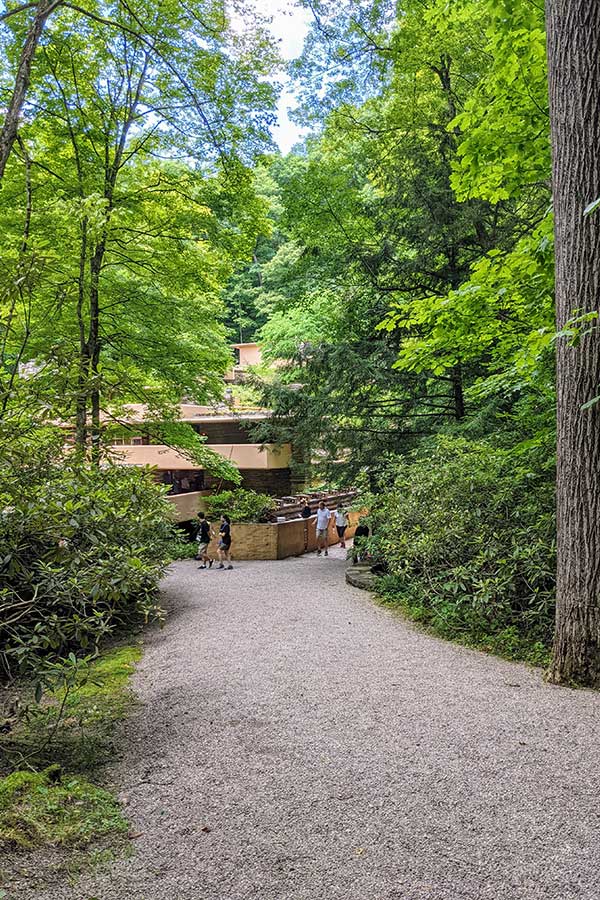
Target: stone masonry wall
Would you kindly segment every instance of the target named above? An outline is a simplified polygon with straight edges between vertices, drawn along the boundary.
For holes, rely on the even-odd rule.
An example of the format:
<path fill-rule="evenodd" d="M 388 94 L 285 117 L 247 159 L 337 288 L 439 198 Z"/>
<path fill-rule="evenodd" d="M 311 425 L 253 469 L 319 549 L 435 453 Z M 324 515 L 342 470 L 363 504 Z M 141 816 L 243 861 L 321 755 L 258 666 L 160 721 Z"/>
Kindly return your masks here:
<path fill-rule="evenodd" d="M 297 556 L 316 550 L 316 516 L 307 520 L 297 519 L 281 523 L 257 524 L 232 524 L 231 530 L 232 538 L 232 560 L 274 560 Z M 350 539 L 354 534 L 359 518 L 364 513 L 353 512 L 349 514 L 349 526 L 346 532 L 346 538 Z M 337 545 L 338 539 L 333 516 L 329 526 L 329 546 Z M 218 538 L 214 538 L 209 548 L 209 554 L 216 559 Z M 218 532 L 218 523 L 213 523 L 213 529 Z"/>

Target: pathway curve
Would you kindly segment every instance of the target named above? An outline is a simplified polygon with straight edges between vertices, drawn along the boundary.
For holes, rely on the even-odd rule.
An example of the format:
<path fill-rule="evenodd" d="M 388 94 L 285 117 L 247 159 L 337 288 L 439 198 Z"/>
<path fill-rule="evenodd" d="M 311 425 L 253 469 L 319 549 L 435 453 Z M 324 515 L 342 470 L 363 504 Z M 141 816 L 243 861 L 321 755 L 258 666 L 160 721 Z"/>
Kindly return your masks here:
<path fill-rule="evenodd" d="M 116 862 L 110 872 L 82 879 L 75 888 L 55 889 L 38 900 L 381 900 L 538 900 L 596 900 L 600 895 L 600 695 L 544 685 L 540 673 L 426 636 L 373 604 L 369 596 L 345 585 L 340 550 L 328 559 L 312 556 L 275 563 L 241 563 L 232 571 L 198 571 L 193 561 L 174 565 L 165 585 L 170 614 L 164 631 L 151 631 L 135 683 L 144 705 L 126 725 L 128 747 L 115 772 L 138 838 L 134 857 Z"/>

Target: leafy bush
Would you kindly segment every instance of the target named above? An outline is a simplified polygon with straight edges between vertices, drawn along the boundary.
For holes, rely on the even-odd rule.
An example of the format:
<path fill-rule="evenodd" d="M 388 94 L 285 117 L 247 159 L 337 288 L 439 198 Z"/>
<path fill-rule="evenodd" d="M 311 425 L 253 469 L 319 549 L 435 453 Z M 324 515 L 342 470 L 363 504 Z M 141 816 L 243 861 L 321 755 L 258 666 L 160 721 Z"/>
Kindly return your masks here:
<path fill-rule="evenodd" d="M 387 602 L 402 604 L 415 618 L 449 637 L 466 639 L 513 657 L 525 657 L 544 663 L 553 632 L 555 575 L 553 494 L 552 471 L 542 458 L 533 458 L 461 439 L 441 436 L 430 449 L 420 451 L 397 466 L 393 487 L 382 497 L 376 525 L 376 542 L 391 574 L 382 585 Z"/>
<path fill-rule="evenodd" d="M 229 516 L 232 522 L 257 522 L 266 520 L 276 506 L 275 501 L 268 495 L 255 492 L 251 490 L 238 489 L 234 491 L 224 491 L 206 498 L 207 518 L 213 519 L 225 514 Z"/>
<path fill-rule="evenodd" d="M 55 671 L 37 672 L 35 677 L 43 681 L 43 693 L 36 697 L 33 684 L 28 680 L 15 683 L 12 690 L 18 692 L 18 704 L 15 709 L 15 693 L 9 707 L 0 710 L 0 775 L 26 766 L 40 771 L 57 762 L 65 772 L 87 774 L 111 760 L 114 749 L 114 725 L 125 717 L 136 701 L 129 683 L 141 654 L 140 645 L 128 643 L 105 649 L 94 659 L 59 660 L 54 664 L 45 661 L 44 666 Z"/>
<path fill-rule="evenodd" d="M 170 552 L 170 556 L 173 561 L 176 561 L 195 558 L 198 551 L 198 547 L 196 541 L 191 536 L 186 539 L 188 540 L 180 539 L 178 540 L 171 545 Z"/>
<path fill-rule="evenodd" d="M 170 508 L 161 486 L 156 485 L 150 473 L 117 466 L 99 468 L 82 463 L 73 458 L 58 464 L 50 460 L 6 467 L 0 477 L 0 672 L 5 676 L 32 673 L 41 658 L 59 658 L 72 650 L 93 653 L 101 638 L 121 625 L 158 616 L 158 586 L 173 538 Z"/>

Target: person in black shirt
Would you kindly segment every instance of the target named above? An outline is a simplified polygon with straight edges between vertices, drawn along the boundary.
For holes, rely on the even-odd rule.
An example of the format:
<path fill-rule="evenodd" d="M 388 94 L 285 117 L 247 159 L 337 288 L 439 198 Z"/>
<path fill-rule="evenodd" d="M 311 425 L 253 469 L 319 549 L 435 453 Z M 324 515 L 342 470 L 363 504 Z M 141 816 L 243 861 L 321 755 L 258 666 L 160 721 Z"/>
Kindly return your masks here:
<path fill-rule="evenodd" d="M 198 512 L 199 526 L 196 538 L 198 545 L 198 550 L 196 558 L 200 560 L 202 564 L 197 568 L 202 569 L 211 568 L 213 561 L 208 554 L 208 549 L 211 539 L 214 535 L 209 522 L 206 519 L 204 512 Z"/>
<path fill-rule="evenodd" d="M 219 532 L 219 540 L 218 549 L 220 562 L 219 569 L 232 569 L 231 560 L 231 522 L 229 516 L 225 515 L 221 515 L 221 524 Z"/>
<path fill-rule="evenodd" d="M 310 505 L 308 497 L 304 497 L 303 500 L 303 507 L 301 511 L 301 517 L 304 521 L 304 551 L 307 552 L 309 545 L 308 522 L 309 518 L 313 515 Z"/>
<path fill-rule="evenodd" d="M 365 541 L 369 536 L 370 532 L 369 528 L 365 523 L 364 519 L 361 519 L 355 531 L 353 549 L 353 562 L 361 561 L 365 554 L 363 547 Z"/>
<path fill-rule="evenodd" d="M 309 503 L 308 498 L 304 498 L 304 504 L 303 508 L 301 512 L 301 516 L 304 520 L 310 518 L 313 514 Z"/>

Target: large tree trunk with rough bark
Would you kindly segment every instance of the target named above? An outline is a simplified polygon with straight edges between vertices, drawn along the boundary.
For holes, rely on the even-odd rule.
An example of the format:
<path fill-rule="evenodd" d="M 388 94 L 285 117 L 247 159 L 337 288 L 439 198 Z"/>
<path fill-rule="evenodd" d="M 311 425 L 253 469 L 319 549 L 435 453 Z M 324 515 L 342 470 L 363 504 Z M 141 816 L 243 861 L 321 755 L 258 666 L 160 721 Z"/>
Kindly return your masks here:
<path fill-rule="evenodd" d="M 31 78 L 31 69 L 38 44 L 48 17 L 60 4 L 62 0 L 40 0 L 35 7 L 35 12 L 21 51 L 12 95 L 6 113 L 0 134 L 0 181 L 1 181 L 13 146 L 17 137 L 19 118 L 24 105 Z"/>
<path fill-rule="evenodd" d="M 550 679 L 559 683 L 575 682 L 600 688 L 600 402 L 591 403 L 600 393 L 600 320 L 593 320 L 576 342 L 560 337 L 557 348 L 558 437 L 557 458 L 558 568 L 556 633 Z M 556 250 L 556 290 L 558 331 L 582 313 L 600 313 L 600 213 L 585 215 L 585 207 L 600 195 L 600 0 L 547 0 L 548 40 Z"/>

